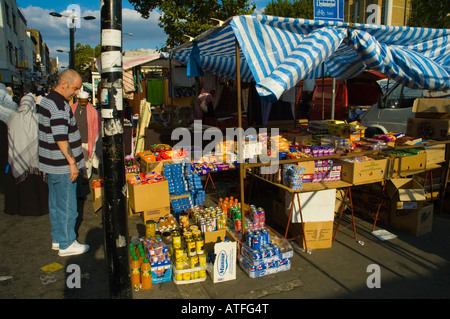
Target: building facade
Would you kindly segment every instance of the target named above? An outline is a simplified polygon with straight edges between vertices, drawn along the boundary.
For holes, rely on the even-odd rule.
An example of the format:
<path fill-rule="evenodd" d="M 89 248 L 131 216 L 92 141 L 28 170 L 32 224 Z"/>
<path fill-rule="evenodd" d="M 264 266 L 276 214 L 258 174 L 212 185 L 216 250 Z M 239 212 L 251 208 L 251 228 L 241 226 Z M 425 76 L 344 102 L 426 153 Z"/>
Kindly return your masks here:
<path fill-rule="evenodd" d="M 376 24 L 394 26 L 406 26 L 411 13 L 411 0 L 344 0 L 344 21 L 348 22 Z"/>
<path fill-rule="evenodd" d="M 16 0 L 2 0 L 0 3 L 0 44 L 0 82 L 12 87 L 16 94 L 20 95 L 24 92 L 34 89 L 35 87 L 46 83 L 49 76 L 53 70 L 50 59 L 48 46 L 43 42 L 42 36 L 39 31 L 28 28 L 26 19 L 18 7 Z"/>

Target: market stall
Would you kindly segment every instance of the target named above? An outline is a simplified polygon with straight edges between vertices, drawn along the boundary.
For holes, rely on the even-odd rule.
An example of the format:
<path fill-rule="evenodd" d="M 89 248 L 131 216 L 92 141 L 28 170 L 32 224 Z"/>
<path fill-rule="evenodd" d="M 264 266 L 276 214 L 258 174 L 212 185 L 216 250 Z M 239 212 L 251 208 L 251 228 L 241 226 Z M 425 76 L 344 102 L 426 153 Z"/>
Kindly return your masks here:
<path fill-rule="evenodd" d="M 158 146 L 135 157 L 138 162 L 130 165 L 135 171 L 126 176 L 131 215 L 139 213 L 150 231 L 143 241 L 145 256 L 151 259 L 156 283 L 173 279 L 177 285 L 202 281 L 206 269 L 214 282 L 234 280 L 236 261 L 251 278 L 289 269 L 289 258 L 292 251 L 287 236 L 292 219 L 297 217 L 304 249 L 309 250 L 306 227 L 323 227 L 324 222 L 332 231 L 335 214 L 336 189 L 345 189 L 342 202 L 350 201 L 353 217 L 352 187 L 383 182 L 383 192 L 389 190 L 387 184 L 392 182 L 390 193 L 392 208 L 402 210 L 397 205 L 406 201 L 400 195 L 401 191 L 415 189 L 407 184 L 393 183 L 397 177 L 409 176 L 435 168 L 434 164 L 444 163 L 448 173 L 448 156 L 445 149 L 430 149 L 434 145 L 448 145 L 448 118 L 447 130 L 437 143 L 416 134 L 407 135 L 402 132 L 395 132 L 369 139 L 364 137 L 364 128 L 357 124 L 328 120 L 311 122 L 298 126 L 295 131 L 279 132 L 274 136 L 266 133 L 251 135 L 238 129 L 234 148 L 213 154 L 208 158 L 220 158 L 226 162 L 227 156 L 233 154 L 230 164 L 239 168 L 240 195 L 238 200 L 219 203 L 217 207 L 203 207 L 205 200 L 205 186 L 199 181 L 196 163 L 181 160 L 188 154 L 172 149 Z M 342 79 L 350 78 L 369 68 L 407 86 L 436 90 L 450 88 L 448 30 L 391 27 L 293 19 L 257 15 L 233 17 L 218 27 L 175 49 L 174 58 L 187 65 L 188 75 L 200 76 L 203 69 L 225 78 L 236 80 L 239 129 L 242 128 L 241 82 L 255 82 L 260 98 L 270 103 L 274 101 L 304 78 L 317 78 L 324 75 Z M 288 211 L 284 238 L 265 225 L 265 209 L 256 207 L 244 200 L 244 182 L 248 175 L 269 183 L 287 192 L 282 214 Z M 331 213 L 317 221 L 308 214 L 302 195 L 313 196 L 319 194 L 333 202 Z M 275 171 L 268 172 L 262 168 L 276 163 Z M 427 157 L 440 158 L 433 163 L 427 163 Z M 416 197 L 413 202 L 423 201 L 424 197 Z M 443 114 L 450 107 L 444 103 Z M 158 229 L 160 238 L 155 234 L 154 229 Z M 357 235 L 353 219 L 355 239 Z"/>

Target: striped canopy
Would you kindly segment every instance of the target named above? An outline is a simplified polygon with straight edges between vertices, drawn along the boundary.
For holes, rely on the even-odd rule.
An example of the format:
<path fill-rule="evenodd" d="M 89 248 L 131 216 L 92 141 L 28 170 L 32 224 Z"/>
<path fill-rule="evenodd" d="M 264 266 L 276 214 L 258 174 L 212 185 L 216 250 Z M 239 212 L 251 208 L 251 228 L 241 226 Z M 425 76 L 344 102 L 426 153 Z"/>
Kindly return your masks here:
<path fill-rule="evenodd" d="M 368 69 L 377 71 L 386 76 L 409 87 L 439 91 L 450 88 L 450 29 L 438 29 L 362 24 L 287 18 L 262 15 L 233 16 L 221 26 L 204 33 L 195 38 L 193 42 L 188 42 L 175 49 L 174 58 L 186 65 L 191 61 L 197 62 L 189 68 L 194 69 L 197 64 L 203 70 L 228 79 L 236 79 L 236 39 L 240 47 L 241 82 L 255 82 L 257 91 L 261 98 L 269 102 L 276 101 L 284 91 L 294 86 L 300 81 L 307 78 L 319 78 L 323 76 L 331 76 L 338 79 L 349 79 Z"/>

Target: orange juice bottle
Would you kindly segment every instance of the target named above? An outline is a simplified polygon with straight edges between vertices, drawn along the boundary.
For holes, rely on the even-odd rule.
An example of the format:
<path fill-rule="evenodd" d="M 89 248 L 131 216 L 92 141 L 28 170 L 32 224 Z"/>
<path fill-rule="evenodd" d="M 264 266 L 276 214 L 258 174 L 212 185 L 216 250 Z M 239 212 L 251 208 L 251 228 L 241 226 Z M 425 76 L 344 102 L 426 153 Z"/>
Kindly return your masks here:
<path fill-rule="evenodd" d="M 140 268 L 141 272 L 141 286 L 143 290 L 150 289 L 152 286 L 152 280 L 151 267 L 148 259 L 146 258 L 145 258 L 143 263 L 142 263 Z"/>
<path fill-rule="evenodd" d="M 218 207 L 223 208 L 223 198 L 219 198 L 219 200 Z"/>
<path fill-rule="evenodd" d="M 226 197 L 222 207 L 223 212 L 226 214 L 227 214 L 228 217 L 229 214 L 229 201 L 228 203 L 229 198 L 227 197 Z"/>
<path fill-rule="evenodd" d="M 144 259 L 145 259 L 145 252 L 144 254 L 143 249 L 139 254 L 139 256 L 137 256 L 140 264 L 142 264 Z"/>
<path fill-rule="evenodd" d="M 140 276 L 140 266 L 141 264 L 139 262 L 138 257 L 134 256 L 131 262 L 130 269 L 131 267 L 131 282 L 132 288 L 136 289 L 136 290 L 140 288 L 141 283 Z"/>

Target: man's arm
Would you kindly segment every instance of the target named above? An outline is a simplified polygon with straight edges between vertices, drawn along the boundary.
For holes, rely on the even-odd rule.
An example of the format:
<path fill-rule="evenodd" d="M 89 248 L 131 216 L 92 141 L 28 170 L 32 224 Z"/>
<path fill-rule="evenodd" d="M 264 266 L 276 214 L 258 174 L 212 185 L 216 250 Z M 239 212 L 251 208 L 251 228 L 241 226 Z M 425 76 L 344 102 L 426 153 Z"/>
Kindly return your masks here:
<path fill-rule="evenodd" d="M 71 181 L 73 182 L 77 179 L 79 172 L 79 170 L 76 164 L 76 161 L 68 141 L 56 141 L 56 143 L 63 154 L 67 160 L 69 164 L 71 177 Z"/>

